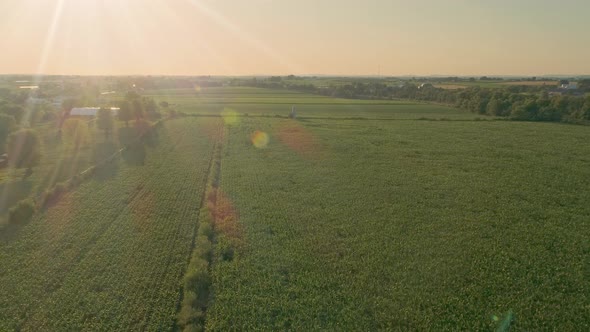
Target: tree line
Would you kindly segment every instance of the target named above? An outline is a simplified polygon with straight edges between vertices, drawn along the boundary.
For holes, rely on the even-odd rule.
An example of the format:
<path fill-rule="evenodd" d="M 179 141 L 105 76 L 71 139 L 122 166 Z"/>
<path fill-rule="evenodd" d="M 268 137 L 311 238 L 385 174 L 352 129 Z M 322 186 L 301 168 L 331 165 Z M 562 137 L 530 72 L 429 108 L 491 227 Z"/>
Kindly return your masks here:
<path fill-rule="evenodd" d="M 547 86 L 535 86 L 515 85 L 502 88 L 487 88 L 475 86 L 462 89 L 448 89 L 438 88 L 428 83 L 419 85 L 412 83 L 407 83 L 400 85 L 390 85 L 378 82 L 352 82 L 347 84 L 319 87 L 313 84 L 294 84 L 287 81 L 274 78 L 264 79 L 254 79 L 238 81 L 233 84 L 258 87 L 295 90 L 302 92 L 341 98 L 360 99 L 405 99 L 440 103 L 464 109 L 479 114 L 510 118 L 514 120 L 580 123 L 590 123 L 590 96 L 561 94 L 551 95 Z M 586 79 L 579 82 L 579 91 L 590 92 L 590 80 Z"/>

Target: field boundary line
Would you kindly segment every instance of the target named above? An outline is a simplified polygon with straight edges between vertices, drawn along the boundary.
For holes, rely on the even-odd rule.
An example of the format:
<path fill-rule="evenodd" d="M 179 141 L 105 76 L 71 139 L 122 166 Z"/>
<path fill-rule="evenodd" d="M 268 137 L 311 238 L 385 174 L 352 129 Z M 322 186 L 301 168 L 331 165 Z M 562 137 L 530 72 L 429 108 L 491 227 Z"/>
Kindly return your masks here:
<path fill-rule="evenodd" d="M 214 242 L 214 231 L 207 205 L 216 181 L 218 166 L 222 157 L 221 152 L 222 138 L 224 126 L 220 120 L 213 137 L 214 141 L 207 169 L 207 174 L 202 185 L 202 196 L 199 205 L 199 211 L 193 232 L 190 251 L 187 260 L 187 264 L 183 274 L 183 281 L 181 285 L 176 309 L 177 315 L 173 329 L 176 330 L 181 329 L 200 330 L 204 329 L 207 309 L 211 298 L 211 259 Z"/>

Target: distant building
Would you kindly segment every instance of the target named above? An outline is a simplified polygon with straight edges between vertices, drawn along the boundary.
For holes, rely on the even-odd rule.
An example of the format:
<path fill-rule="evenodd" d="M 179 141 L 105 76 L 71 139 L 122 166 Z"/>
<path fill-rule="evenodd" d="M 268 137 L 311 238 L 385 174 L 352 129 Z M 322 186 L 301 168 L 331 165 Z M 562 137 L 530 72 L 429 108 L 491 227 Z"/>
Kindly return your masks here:
<path fill-rule="evenodd" d="M 71 116 L 96 116 L 98 112 L 100 109 L 100 107 L 81 107 L 77 108 L 72 108 L 69 114 Z M 113 114 L 113 115 L 117 115 L 119 108 L 115 107 L 111 107 L 110 109 Z"/>
<path fill-rule="evenodd" d="M 560 84 L 559 88 L 561 89 L 570 90 L 577 90 L 578 88 L 577 82 L 567 82 L 569 83 L 564 83 Z"/>
<path fill-rule="evenodd" d="M 430 83 L 422 83 L 419 87 L 419 89 L 428 88 L 430 88 L 434 86 Z"/>
<path fill-rule="evenodd" d="M 578 82 L 561 81 L 557 88 L 552 90 L 548 91 L 549 96 L 559 96 L 563 95 L 576 96 L 583 96 L 585 91 L 578 89 Z"/>

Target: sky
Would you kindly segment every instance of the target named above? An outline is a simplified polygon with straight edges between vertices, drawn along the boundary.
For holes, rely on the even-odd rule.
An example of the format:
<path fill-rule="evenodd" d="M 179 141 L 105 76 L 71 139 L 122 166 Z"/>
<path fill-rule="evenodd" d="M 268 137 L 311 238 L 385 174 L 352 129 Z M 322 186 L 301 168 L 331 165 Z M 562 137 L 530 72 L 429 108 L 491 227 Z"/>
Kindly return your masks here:
<path fill-rule="evenodd" d="M 557 74 L 575 75 L 590 74 L 590 1 L 586 0 L 362 0 L 47 0 L 0 0 L 0 74 L 129 75 L 372 75 L 458 75 L 526 75 L 535 76 Z"/>

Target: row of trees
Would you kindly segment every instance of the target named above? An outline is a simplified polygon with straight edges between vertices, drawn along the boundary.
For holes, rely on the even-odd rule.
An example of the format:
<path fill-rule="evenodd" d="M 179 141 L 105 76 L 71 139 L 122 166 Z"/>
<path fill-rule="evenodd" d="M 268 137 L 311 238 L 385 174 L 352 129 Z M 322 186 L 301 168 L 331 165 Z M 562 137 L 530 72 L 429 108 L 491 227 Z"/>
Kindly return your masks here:
<path fill-rule="evenodd" d="M 129 122 L 133 120 L 138 124 L 145 120 L 155 121 L 161 118 L 160 107 L 152 98 L 143 97 L 134 91 L 130 91 L 125 96 L 123 100 L 118 103 L 119 109 L 117 113 L 117 119 L 124 122 L 129 128 Z M 109 139 L 115 127 L 115 118 L 110 108 L 103 107 L 97 112 L 96 121 L 97 128 L 104 131 L 105 139 Z M 77 129 L 71 129 L 80 127 L 84 124 L 82 120 L 69 118 L 69 111 L 74 107 L 79 105 L 78 101 L 74 99 L 69 99 L 63 102 L 63 107 L 66 111 L 61 127 L 67 136 L 73 132 L 80 131 Z M 168 103 L 162 103 L 163 107 L 168 107 Z"/>
<path fill-rule="evenodd" d="M 52 106 L 48 103 L 38 104 L 28 104 L 20 98 L 20 94 L 3 94 L 0 100 L 0 154 L 5 152 L 6 140 L 10 132 L 16 129 L 19 124 L 23 125 L 26 127 L 49 121 L 55 118 L 55 112 Z"/>
<path fill-rule="evenodd" d="M 477 113 L 510 118 L 515 120 L 568 122 L 583 123 L 590 122 L 590 96 L 556 95 L 551 96 L 546 86 L 509 86 L 499 89 L 476 87 L 455 90 L 438 88 L 430 84 L 424 84 L 420 86 L 410 83 L 399 86 L 392 86 L 377 82 L 357 82 L 341 85 L 334 85 L 327 87 L 320 87 L 310 84 L 288 84 L 272 79 L 266 80 L 247 80 L 240 83 L 244 85 L 269 88 L 282 88 L 342 98 L 361 99 L 402 99 L 419 100 L 447 104 Z M 590 91 L 590 80 L 581 80 L 578 85 L 584 90 L 587 86 Z"/>
<path fill-rule="evenodd" d="M 32 174 L 32 168 L 40 162 L 41 156 L 41 147 L 42 143 L 39 134 L 33 129 L 19 128 L 14 115 L 0 112 L 0 148 L 8 154 L 8 163 L 10 167 L 19 168 L 27 168 L 26 176 Z M 153 99 L 142 97 L 134 92 L 127 94 L 121 105 L 118 115 L 119 120 L 124 121 L 128 128 L 130 120 L 135 120 L 137 128 L 143 129 L 151 127 L 144 119 L 155 120 L 160 118 L 159 108 Z M 76 150 L 90 141 L 90 135 L 86 122 L 79 119 L 64 119 L 61 130 L 68 143 Z M 95 123 L 98 129 L 104 131 L 105 141 L 109 139 L 115 129 L 115 118 L 111 110 L 107 108 L 102 108 L 98 111 Z M 68 100 L 64 103 L 65 107 L 72 108 L 77 102 Z"/>
<path fill-rule="evenodd" d="M 26 104 L 30 94 L 23 91 L 18 91 L 12 92 L 8 89 L 0 89 L 0 155 L 5 153 L 9 156 L 7 160 L 3 158 L 1 162 L 5 165 L 16 168 L 27 168 L 26 177 L 32 174 L 32 167 L 36 166 L 40 161 L 41 157 L 41 138 L 35 130 L 26 128 L 26 126 L 43 121 L 46 121 L 53 117 L 53 110 L 50 104 Z M 24 126 L 19 126 L 22 124 L 27 124 Z"/>
<path fill-rule="evenodd" d="M 145 118 L 151 120 L 157 120 L 161 118 L 161 114 L 159 111 L 159 106 L 152 98 L 144 97 L 133 91 L 129 91 L 126 95 L 124 99 L 119 103 L 118 119 L 125 122 L 127 127 L 130 120 L 134 120 L 138 121 Z M 166 108 L 169 105 L 165 104 Z"/>
<path fill-rule="evenodd" d="M 455 105 L 479 114 L 486 114 L 496 116 L 509 117 L 516 120 L 562 122 L 586 122 L 590 121 L 590 97 L 560 95 L 550 96 L 546 91 L 539 94 L 534 94 L 512 93 L 504 90 L 484 89 L 479 89 L 475 88 L 457 92 L 454 102 Z"/>

